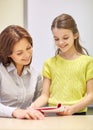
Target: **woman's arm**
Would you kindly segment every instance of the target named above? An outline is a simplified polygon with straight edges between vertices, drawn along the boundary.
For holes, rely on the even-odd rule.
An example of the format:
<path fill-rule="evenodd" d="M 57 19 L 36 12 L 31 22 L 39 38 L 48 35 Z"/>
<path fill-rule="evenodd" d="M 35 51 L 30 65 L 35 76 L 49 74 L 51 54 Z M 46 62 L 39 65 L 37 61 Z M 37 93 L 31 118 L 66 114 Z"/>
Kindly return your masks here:
<path fill-rule="evenodd" d="M 51 81 L 48 79 L 44 77 L 43 80 L 43 84 L 41 96 L 34 101 L 31 105 L 31 107 L 41 107 L 47 105 L 49 97 L 49 90 Z"/>
<path fill-rule="evenodd" d="M 12 115 L 14 118 L 23 119 L 32 119 L 37 120 L 45 118 L 44 117 L 44 116 L 40 111 L 33 109 L 17 109 L 13 111 Z"/>
<path fill-rule="evenodd" d="M 43 79 L 41 75 L 38 76 L 36 87 L 35 90 L 34 97 L 32 101 L 34 102 L 41 94 L 42 90 L 42 85 Z"/>
<path fill-rule="evenodd" d="M 0 117 L 9 117 L 10 119 L 10 117 L 14 118 L 25 119 L 32 119 L 36 120 L 39 119 L 43 119 L 44 117 L 44 115 L 40 112 L 37 110 L 32 109 L 28 110 L 21 109 L 17 108 L 11 107 L 6 106 L 0 103 Z"/>
<path fill-rule="evenodd" d="M 0 103 L 0 117 L 12 117 L 12 112 L 15 110 L 17 109 L 14 107 L 12 107 L 6 106 Z"/>

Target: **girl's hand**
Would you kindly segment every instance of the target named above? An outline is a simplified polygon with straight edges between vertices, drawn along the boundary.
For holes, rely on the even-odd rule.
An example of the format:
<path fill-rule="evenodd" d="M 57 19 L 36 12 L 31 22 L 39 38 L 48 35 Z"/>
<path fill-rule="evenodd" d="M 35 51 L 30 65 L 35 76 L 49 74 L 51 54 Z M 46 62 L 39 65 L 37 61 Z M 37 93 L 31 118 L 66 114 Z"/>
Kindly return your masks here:
<path fill-rule="evenodd" d="M 63 116 L 72 115 L 74 112 L 74 108 L 71 106 L 64 106 L 64 111 L 58 113 L 56 114 L 61 116 L 62 114 Z"/>

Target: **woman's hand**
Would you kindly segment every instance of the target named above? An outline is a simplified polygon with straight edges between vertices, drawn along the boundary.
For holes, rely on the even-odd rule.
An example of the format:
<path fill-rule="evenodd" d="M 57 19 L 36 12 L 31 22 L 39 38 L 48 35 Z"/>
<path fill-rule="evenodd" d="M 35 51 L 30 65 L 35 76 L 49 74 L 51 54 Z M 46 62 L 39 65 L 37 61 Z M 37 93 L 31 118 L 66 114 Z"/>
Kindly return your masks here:
<path fill-rule="evenodd" d="M 12 115 L 14 118 L 25 119 L 34 119 L 35 120 L 44 119 L 44 115 L 39 111 L 32 108 L 26 110 L 22 109 L 17 109 L 13 111 Z"/>

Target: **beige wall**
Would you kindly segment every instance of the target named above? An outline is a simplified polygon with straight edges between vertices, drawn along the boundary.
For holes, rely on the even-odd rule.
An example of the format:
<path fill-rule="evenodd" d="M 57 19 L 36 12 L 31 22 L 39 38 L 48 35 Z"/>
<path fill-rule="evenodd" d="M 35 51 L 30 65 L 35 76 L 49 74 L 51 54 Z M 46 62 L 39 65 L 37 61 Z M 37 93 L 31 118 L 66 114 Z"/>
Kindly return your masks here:
<path fill-rule="evenodd" d="M 11 24 L 17 24 L 21 26 L 24 26 L 24 18 L 23 14 L 24 10 L 23 11 L 24 5 L 23 6 L 24 1 L 23 3 L 24 0 L 0 0 L 0 32 L 7 26 Z"/>

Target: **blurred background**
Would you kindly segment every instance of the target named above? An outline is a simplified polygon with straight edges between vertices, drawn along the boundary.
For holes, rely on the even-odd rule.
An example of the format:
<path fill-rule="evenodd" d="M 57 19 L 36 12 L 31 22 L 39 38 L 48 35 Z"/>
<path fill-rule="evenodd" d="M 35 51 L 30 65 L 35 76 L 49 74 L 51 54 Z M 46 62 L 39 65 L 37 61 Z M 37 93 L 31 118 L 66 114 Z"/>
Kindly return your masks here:
<path fill-rule="evenodd" d="M 32 36 L 34 43 L 33 61 L 32 64 L 37 70 L 41 72 L 44 61 L 49 57 L 54 56 L 55 52 L 55 48 L 52 36 L 51 29 L 51 24 L 54 18 L 62 13 L 68 13 L 73 16 L 76 21 L 78 28 L 80 33 L 81 43 L 88 51 L 91 56 L 93 56 L 93 42 L 92 38 L 93 32 L 92 34 L 93 26 L 93 0 L 76 0 L 78 1 L 72 0 L 60 0 L 62 1 L 57 0 L 53 1 L 55 0 L 0 0 L 0 32 L 7 26 L 11 24 L 14 24 L 19 25 L 26 28 Z M 91 104 L 88 109 L 88 114 L 93 114 L 93 105 Z"/>

